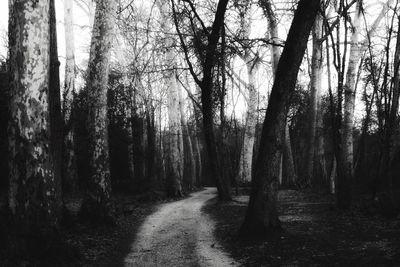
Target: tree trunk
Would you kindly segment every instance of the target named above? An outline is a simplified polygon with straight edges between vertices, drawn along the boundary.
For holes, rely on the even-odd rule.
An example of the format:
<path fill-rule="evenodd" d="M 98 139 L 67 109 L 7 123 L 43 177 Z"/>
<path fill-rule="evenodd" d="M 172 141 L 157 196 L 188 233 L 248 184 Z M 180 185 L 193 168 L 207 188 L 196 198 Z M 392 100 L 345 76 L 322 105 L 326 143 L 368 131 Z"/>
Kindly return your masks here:
<path fill-rule="evenodd" d="M 14 219 L 14 224 L 20 243 L 17 247 L 22 251 L 28 251 L 34 248 L 29 245 L 45 249 L 54 236 L 54 230 L 58 227 L 60 211 L 60 201 L 59 177 L 55 170 L 53 159 L 55 148 L 52 143 L 54 137 L 52 133 L 53 127 L 51 109 L 55 103 L 52 98 L 55 92 L 48 87 L 54 85 L 54 80 L 50 81 L 50 65 L 54 57 L 50 58 L 50 54 L 54 51 L 50 44 L 52 34 L 50 24 L 50 1 L 13 1 L 9 1 L 9 40 L 10 62 L 10 75 L 9 104 L 10 118 L 8 126 L 9 158 L 9 207 Z"/>
<path fill-rule="evenodd" d="M 398 125 L 396 121 L 398 117 L 400 87 L 400 75 L 399 71 L 400 61 L 400 35 L 398 34 L 396 43 L 396 47 L 394 57 L 394 71 L 392 95 L 392 101 L 385 127 L 381 168 L 381 176 L 384 194 L 381 198 L 381 202 L 383 205 L 383 212 L 386 217 L 396 218 L 399 212 L 400 203 L 396 203 L 396 197 L 393 188 L 393 175 L 391 170 L 392 166 L 396 166 L 398 164 L 393 162 L 395 152 L 398 146 L 396 143 L 396 136 L 395 132 Z M 399 17 L 398 32 L 400 31 L 400 19 Z"/>
<path fill-rule="evenodd" d="M 282 130 L 285 125 L 287 110 L 289 99 L 294 90 L 300 65 L 307 45 L 308 37 L 320 4 L 320 0 L 300 0 L 292 22 L 282 55 L 279 62 L 264 122 L 259 150 L 254 172 L 252 183 L 252 187 L 249 204 L 244 222 L 241 227 L 240 232 L 241 237 L 246 238 L 265 238 L 269 232 L 280 228 L 280 224 L 276 205 L 277 199 L 277 189 L 278 177 L 276 177 L 276 170 L 279 166 L 280 152 L 283 145 L 282 138 Z"/>
<path fill-rule="evenodd" d="M 247 107 L 246 122 L 243 142 L 242 151 L 240 157 L 239 174 L 239 178 L 241 183 L 250 183 L 251 181 L 252 170 L 253 150 L 255 140 L 255 136 L 257 120 L 257 114 L 258 96 L 256 86 L 256 73 L 258 69 L 259 65 L 255 60 L 259 60 L 251 57 L 248 50 L 243 58 L 246 64 L 248 76 L 248 96 Z"/>
<path fill-rule="evenodd" d="M 278 23 L 275 13 L 273 9 L 271 0 L 259 0 L 259 5 L 263 10 L 264 15 L 268 21 L 268 28 L 270 35 L 271 43 L 270 48 L 272 53 L 271 58 L 272 70 L 274 74 L 276 73 L 281 53 L 279 46 Z M 277 176 L 279 181 L 283 181 L 282 173 L 290 173 L 294 170 L 293 174 L 294 176 L 293 178 L 297 176 L 294 165 L 293 154 L 288 154 L 284 155 L 283 152 L 291 153 L 292 149 L 287 147 L 288 148 L 282 148 L 280 152 L 281 155 L 279 161 L 280 166 L 277 170 L 276 176 Z M 284 144 L 288 145 L 291 144 L 290 139 L 290 132 L 283 130 L 282 133 L 285 140 Z M 286 163 L 288 164 L 283 164 L 283 159 L 286 158 Z M 285 120 L 287 125 L 287 120 Z M 282 169 L 285 168 L 285 170 Z"/>
<path fill-rule="evenodd" d="M 305 182 L 310 185 L 317 181 L 317 178 L 314 172 L 315 168 L 315 163 L 319 162 L 319 158 L 317 158 L 317 126 L 318 116 L 321 116 L 320 111 L 321 85 L 323 59 L 322 54 L 322 19 L 321 15 L 317 15 L 316 21 L 315 21 L 313 29 L 313 38 L 312 40 L 313 44 L 311 64 L 311 78 L 310 85 L 311 83 L 310 94 L 310 110 L 309 117 L 310 121 L 307 150 L 306 167 Z"/>
<path fill-rule="evenodd" d="M 75 55 L 73 13 L 73 0 L 64 0 L 64 17 L 65 39 L 65 76 L 63 92 L 62 114 L 64 119 L 63 144 L 63 156 L 64 160 L 62 177 L 64 185 L 68 184 L 74 192 L 76 189 L 78 183 L 77 178 L 77 168 L 74 147 L 74 141 L 72 112 L 73 97 L 75 93 Z"/>
<path fill-rule="evenodd" d="M 297 175 L 294 166 L 293 156 L 292 149 L 290 134 L 290 131 L 288 122 L 286 121 L 285 125 L 284 134 L 284 140 L 283 161 L 283 165 L 286 167 L 282 170 L 283 174 L 283 180 L 282 185 L 289 187 L 293 187 L 296 183 L 297 179 Z"/>
<path fill-rule="evenodd" d="M 97 0 L 95 19 L 92 35 L 88 72 L 88 103 L 89 161 L 90 176 L 87 182 L 86 195 L 84 202 L 82 206 L 81 214 L 91 221 L 98 223 L 108 223 L 110 213 L 110 197 L 111 189 L 109 163 L 108 134 L 107 101 L 108 76 L 110 55 L 113 37 L 113 30 L 115 22 L 116 2 L 109 0 Z"/>
<path fill-rule="evenodd" d="M 168 85 L 168 106 L 169 140 L 170 144 L 169 145 L 170 169 L 168 182 L 170 182 L 169 187 L 169 195 L 177 197 L 182 196 L 182 189 L 183 169 L 184 163 L 182 154 L 183 150 L 182 137 L 182 130 L 180 114 L 179 88 L 178 86 L 175 67 L 176 67 L 176 56 L 173 50 L 173 48 L 175 41 L 169 36 L 165 36 L 163 41 L 166 47 L 165 63 L 171 70 L 165 72 L 164 75 Z M 167 5 L 158 1 L 161 14 L 161 28 L 163 32 L 167 33 L 171 32 L 172 26 L 169 16 Z"/>
<path fill-rule="evenodd" d="M 360 33 L 360 25 L 362 17 L 361 1 L 360 0 L 356 6 L 356 10 L 352 21 L 353 31 L 351 39 L 349 59 L 344 88 L 344 107 L 342 139 L 342 154 L 339 167 L 341 169 L 339 173 L 343 173 L 343 175 L 338 175 L 337 193 L 338 195 L 338 206 L 341 208 L 349 208 L 351 203 L 351 191 L 353 176 L 353 131 L 354 109 L 355 102 L 356 80 L 357 72 L 362 53 L 359 37 Z"/>
<path fill-rule="evenodd" d="M 62 156 L 63 128 L 63 123 L 61 109 L 60 84 L 59 71 L 59 66 L 57 45 L 56 16 L 55 5 L 54 0 L 50 0 L 49 13 L 50 11 L 50 62 L 49 85 L 49 99 L 50 131 L 50 150 L 52 154 L 54 167 L 54 178 L 56 182 L 57 211 L 61 213 L 62 201 L 62 171 L 63 167 Z M 61 218 L 61 214 L 57 215 Z"/>

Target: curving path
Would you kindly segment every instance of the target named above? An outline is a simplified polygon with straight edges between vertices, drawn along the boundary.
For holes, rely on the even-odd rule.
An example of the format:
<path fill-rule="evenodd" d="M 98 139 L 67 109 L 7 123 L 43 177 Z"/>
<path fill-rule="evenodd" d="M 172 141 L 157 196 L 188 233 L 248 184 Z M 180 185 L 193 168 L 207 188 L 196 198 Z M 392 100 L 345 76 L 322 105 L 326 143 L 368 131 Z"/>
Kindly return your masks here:
<path fill-rule="evenodd" d="M 200 192 L 194 193 L 188 198 L 176 202 L 160 205 L 158 211 L 148 217 L 140 228 L 135 240 L 131 247 L 131 250 L 124 260 L 125 267 L 132 266 L 212 266 L 236 266 L 240 265 L 219 248 L 213 235 L 214 226 L 214 222 L 208 215 L 201 212 L 201 209 L 205 202 L 215 197 L 217 192 L 215 188 L 207 188 Z"/>

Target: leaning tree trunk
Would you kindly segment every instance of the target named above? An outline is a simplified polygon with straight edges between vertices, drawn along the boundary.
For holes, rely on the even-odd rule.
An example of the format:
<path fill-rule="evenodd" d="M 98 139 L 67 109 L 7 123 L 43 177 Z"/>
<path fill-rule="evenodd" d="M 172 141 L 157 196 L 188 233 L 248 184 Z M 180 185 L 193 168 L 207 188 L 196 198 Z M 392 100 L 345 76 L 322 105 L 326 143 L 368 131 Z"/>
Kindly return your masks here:
<path fill-rule="evenodd" d="M 87 83 L 88 87 L 88 128 L 89 136 L 88 140 L 89 144 L 89 171 L 90 175 L 87 182 L 86 195 L 82 206 L 81 215 L 88 219 L 101 223 L 105 223 L 104 219 L 108 219 L 110 214 L 110 195 L 111 191 L 108 142 L 108 138 L 107 99 L 108 77 L 110 53 L 113 37 L 113 31 L 115 20 L 116 2 L 111 0 L 97 0 L 95 19 L 92 35 L 88 72 L 88 79 Z"/>
<path fill-rule="evenodd" d="M 18 237 L 26 237 L 21 242 L 19 247 L 22 251 L 32 249 L 29 245 L 38 245 L 44 248 L 50 244 L 46 242 L 37 242 L 38 238 L 42 240 L 50 241 L 59 222 L 60 207 L 59 198 L 59 178 L 55 173 L 50 135 L 51 131 L 50 112 L 51 104 L 49 88 L 50 60 L 50 29 L 50 1 L 9 1 L 9 33 L 10 73 L 9 106 L 10 118 L 8 127 L 9 155 L 9 207 L 14 219 L 14 226 Z"/>
<path fill-rule="evenodd" d="M 262 132 L 258 155 L 254 171 L 250 199 L 244 222 L 241 227 L 240 232 L 241 237 L 246 238 L 265 238 L 270 231 L 274 231 L 280 228 L 280 223 L 276 206 L 278 177 L 276 177 L 276 169 L 279 168 L 280 156 L 280 152 L 282 145 L 282 130 L 285 125 L 287 110 L 289 99 L 294 90 L 300 65 L 307 45 L 308 37 L 320 4 L 320 0 L 300 0 L 291 25 L 282 55 L 279 61 L 274 83 L 271 93 Z"/>
<path fill-rule="evenodd" d="M 64 159 L 63 174 L 63 183 L 69 185 L 71 190 L 75 190 L 78 184 L 76 159 L 74 147 L 74 143 L 72 109 L 73 98 L 75 91 L 75 55 L 73 13 L 73 0 L 64 0 L 64 17 L 65 39 L 65 73 L 63 93 L 62 113 L 64 118 L 63 145 L 63 155 Z"/>
<path fill-rule="evenodd" d="M 271 51 L 272 70 L 274 74 L 276 73 L 281 53 L 279 46 L 278 23 L 276 15 L 273 9 L 271 0 L 259 0 L 259 5 L 263 10 L 264 15 L 268 21 L 268 28 L 270 35 L 271 43 L 270 47 Z M 279 162 L 280 167 L 276 169 L 276 176 L 278 177 L 279 181 L 283 181 L 282 173 L 293 173 L 293 179 L 296 180 L 297 179 L 297 175 L 295 171 L 293 156 L 291 147 L 287 147 L 291 144 L 290 132 L 284 129 L 282 132 L 283 138 L 285 138 L 284 142 L 284 146 L 279 153 L 280 153 Z M 284 157 L 286 164 L 283 164 Z M 286 124 L 288 123 L 285 118 Z M 285 170 L 282 169 L 285 168 Z"/>

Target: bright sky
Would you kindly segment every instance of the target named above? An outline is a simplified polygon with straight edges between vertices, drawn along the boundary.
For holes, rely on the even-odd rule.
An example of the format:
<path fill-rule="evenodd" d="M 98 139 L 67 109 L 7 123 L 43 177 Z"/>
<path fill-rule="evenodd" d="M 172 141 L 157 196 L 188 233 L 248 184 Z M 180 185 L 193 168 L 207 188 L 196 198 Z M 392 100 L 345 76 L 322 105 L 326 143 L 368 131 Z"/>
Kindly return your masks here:
<path fill-rule="evenodd" d="M 80 70 L 85 70 L 87 66 L 89 46 L 90 44 L 90 34 L 89 17 L 87 7 L 79 7 L 74 0 L 74 8 L 73 12 L 75 27 L 74 26 L 76 57 L 76 64 Z M 64 19 L 63 1 L 55 1 L 56 5 L 58 44 L 58 51 L 61 63 L 60 70 L 60 78 L 63 80 L 65 48 L 64 31 L 64 27 L 63 23 Z M 8 5 L 8 1 L 2 0 L 0 3 L 0 58 L 5 58 L 7 53 L 6 47 L 7 41 Z M 234 112 L 234 107 L 236 110 L 236 116 L 240 116 L 246 111 L 246 105 L 243 97 L 238 90 L 228 90 L 228 100 L 231 104 L 227 108 L 227 112 L 228 116 Z M 260 93 L 260 97 L 265 99 L 273 81 L 267 67 L 261 67 L 257 75 L 258 86 Z M 253 24 L 251 37 L 262 37 L 266 30 L 266 22 L 259 8 L 253 8 L 252 12 Z M 245 66 L 243 61 L 237 57 L 233 63 L 233 67 L 237 73 L 241 74 L 242 80 L 247 81 L 247 75 Z M 376 8 L 377 0 L 366 0 L 366 7 L 368 5 L 367 16 L 372 17 L 379 12 L 381 8 Z M 284 23 L 287 27 L 279 27 L 280 39 L 285 39 L 289 23 Z M 135 5 L 144 4 L 149 0 L 143 0 L 142 2 L 136 1 Z M 358 109 L 358 113 L 362 113 L 363 108 L 361 105 L 355 108 Z M 269 51 L 265 55 L 265 60 L 269 61 Z M 307 82 L 307 78 L 302 82 Z M 324 83 L 325 88 L 328 83 Z M 228 26 L 231 24 L 227 21 Z M 373 20 L 372 18 L 368 23 Z M 244 92 L 247 90 L 241 90 Z"/>

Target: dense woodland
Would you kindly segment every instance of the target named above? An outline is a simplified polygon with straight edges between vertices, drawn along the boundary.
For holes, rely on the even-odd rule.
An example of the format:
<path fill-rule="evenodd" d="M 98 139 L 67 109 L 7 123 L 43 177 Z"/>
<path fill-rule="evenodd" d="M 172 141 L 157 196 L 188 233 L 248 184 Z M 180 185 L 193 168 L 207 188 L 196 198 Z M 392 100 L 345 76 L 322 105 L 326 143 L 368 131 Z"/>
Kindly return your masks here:
<path fill-rule="evenodd" d="M 63 241 L 63 232 L 74 223 L 112 229 L 118 220 L 121 197 L 132 197 L 146 202 L 169 198 L 181 198 L 204 186 L 216 186 L 220 202 L 229 202 L 246 187 L 251 197 L 236 234 L 243 239 L 263 239 L 280 230 L 278 193 L 280 189 L 311 190 L 335 197 L 334 210 L 347 211 L 362 200 L 366 209 L 383 218 L 397 219 L 400 212 L 400 131 L 399 123 L 400 63 L 400 6 L 397 0 L 372 1 L 364 0 L 175 0 L 121 1 L 103 0 L 9 0 L 8 53 L 0 58 L 0 256 L 29 259 L 34 250 L 46 250 Z M 87 12 L 91 34 L 85 67 L 76 62 L 76 24 L 73 10 L 79 8 Z M 59 57 L 58 31 L 64 30 L 63 57 Z M 78 200 L 79 208 L 75 214 L 70 208 L 71 199 Z M 64 14 L 56 13 L 56 5 L 62 6 Z"/>

